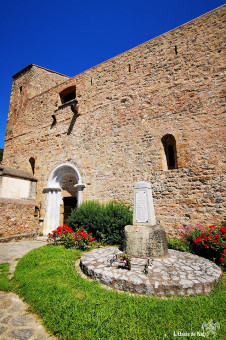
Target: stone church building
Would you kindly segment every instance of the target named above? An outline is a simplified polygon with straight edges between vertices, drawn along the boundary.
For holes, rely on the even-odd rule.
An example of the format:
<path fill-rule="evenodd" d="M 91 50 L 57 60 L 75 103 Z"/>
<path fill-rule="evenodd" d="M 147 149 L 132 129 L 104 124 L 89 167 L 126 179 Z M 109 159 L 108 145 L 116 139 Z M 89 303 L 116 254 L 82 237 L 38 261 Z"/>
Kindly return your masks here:
<path fill-rule="evenodd" d="M 5 139 L 3 164 L 0 168 L 0 234 L 5 235 L 28 232 L 42 232 L 46 234 L 66 221 L 71 209 L 85 200 L 97 199 L 103 202 L 115 200 L 133 204 L 134 182 L 147 181 L 152 185 L 156 218 L 169 234 L 177 234 L 178 228 L 183 225 L 194 225 L 199 222 L 218 223 L 225 217 L 225 188 L 224 173 L 225 167 L 224 134 L 225 95 L 224 91 L 225 63 L 225 5 L 166 33 L 85 71 L 72 78 L 33 64 L 26 67 L 13 76 L 13 80 Z"/>

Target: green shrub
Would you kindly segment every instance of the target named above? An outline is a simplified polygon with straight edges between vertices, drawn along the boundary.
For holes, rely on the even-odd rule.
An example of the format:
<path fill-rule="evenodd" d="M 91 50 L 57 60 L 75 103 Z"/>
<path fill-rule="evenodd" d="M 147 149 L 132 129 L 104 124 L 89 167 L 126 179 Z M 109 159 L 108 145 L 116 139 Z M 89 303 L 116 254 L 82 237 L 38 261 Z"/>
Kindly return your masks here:
<path fill-rule="evenodd" d="M 73 209 L 71 214 L 69 218 L 68 219 L 68 225 L 70 228 L 71 226 L 74 231 L 81 228 L 82 227 L 88 232 L 92 232 L 95 237 L 96 237 L 97 230 L 102 230 L 103 228 L 103 205 L 98 201 L 93 200 L 91 201 L 87 201 L 83 202 L 80 206 Z"/>
<path fill-rule="evenodd" d="M 190 250 L 189 246 L 184 240 L 180 240 L 175 238 L 169 238 L 171 239 L 167 239 L 167 244 L 169 249 L 172 249 L 185 252 L 190 252 Z"/>
<path fill-rule="evenodd" d="M 132 212 L 129 207 L 122 202 L 111 202 L 103 204 L 98 201 L 87 201 L 83 203 L 72 211 L 71 215 L 68 220 L 68 224 L 73 230 L 77 230 L 78 228 L 83 227 L 88 233 L 92 232 L 94 237 L 100 242 L 113 245 L 115 244 L 119 245 L 123 245 L 124 235 L 124 227 L 129 224 L 132 224 L 133 217 L 132 216 Z"/>

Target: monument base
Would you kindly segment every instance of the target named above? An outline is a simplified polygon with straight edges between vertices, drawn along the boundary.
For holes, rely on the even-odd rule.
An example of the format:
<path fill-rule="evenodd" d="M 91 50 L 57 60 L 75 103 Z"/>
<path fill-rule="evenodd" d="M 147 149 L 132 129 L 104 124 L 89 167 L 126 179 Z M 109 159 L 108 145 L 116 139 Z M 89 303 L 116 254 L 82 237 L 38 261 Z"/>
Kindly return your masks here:
<path fill-rule="evenodd" d="M 130 256 L 140 258 L 160 258 L 166 256 L 168 253 L 166 234 L 164 228 L 160 226 L 132 225 L 126 225 L 125 228 L 125 241 L 124 252 Z"/>

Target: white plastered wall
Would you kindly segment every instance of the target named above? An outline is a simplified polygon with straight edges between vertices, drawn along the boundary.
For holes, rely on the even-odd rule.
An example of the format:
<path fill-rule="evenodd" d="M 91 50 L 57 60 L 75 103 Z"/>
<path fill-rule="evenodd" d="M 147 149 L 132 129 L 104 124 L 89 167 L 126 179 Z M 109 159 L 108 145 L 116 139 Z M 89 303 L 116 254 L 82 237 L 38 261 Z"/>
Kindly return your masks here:
<path fill-rule="evenodd" d="M 0 191 L 0 197 L 6 198 L 17 199 L 28 199 L 30 198 L 31 186 L 31 181 L 29 180 L 4 176 L 2 176 L 1 186 Z"/>

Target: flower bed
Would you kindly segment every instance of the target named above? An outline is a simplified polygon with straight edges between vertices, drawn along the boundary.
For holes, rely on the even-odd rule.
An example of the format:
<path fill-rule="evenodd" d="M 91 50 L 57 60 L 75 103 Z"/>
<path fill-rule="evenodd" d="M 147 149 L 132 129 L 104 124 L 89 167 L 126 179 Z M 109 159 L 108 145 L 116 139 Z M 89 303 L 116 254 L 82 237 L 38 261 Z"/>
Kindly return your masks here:
<path fill-rule="evenodd" d="M 83 250 L 87 249 L 92 243 L 95 239 L 95 237 L 92 237 L 92 233 L 88 233 L 82 228 L 77 231 L 73 231 L 72 228 L 66 225 L 64 226 L 60 226 L 55 230 L 53 230 L 51 234 L 50 232 L 48 235 L 47 241 L 56 244 L 62 243 L 66 248 L 69 248 L 74 247 L 78 249 Z"/>
<path fill-rule="evenodd" d="M 221 226 L 212 225 L 208 227 L 205 223 L 200 223 L 196 226 L 186 226 L 179 229 L 180 239 L 168 239 L 168 247 L 172 249 L 190 252 L 204 257 L 218 264 L 225 266 L 226 264 L 226 227 L 224 221 Z"/>
<path fill-rule="evenodd" d="M 208 258 L 209 259 L 219 264 L 225 265 L 226 263 L 226 227 L 224 226 L 219 227 L 214 225 L 211 225 L 206 232 L 202 233 L 201 235 L 196 237 L 192 239 L 193 243 L 193 246 L 196 251 L 196 253 Z"/>

